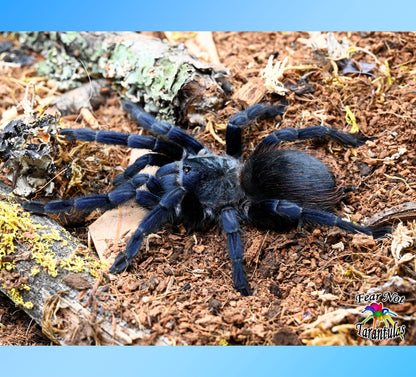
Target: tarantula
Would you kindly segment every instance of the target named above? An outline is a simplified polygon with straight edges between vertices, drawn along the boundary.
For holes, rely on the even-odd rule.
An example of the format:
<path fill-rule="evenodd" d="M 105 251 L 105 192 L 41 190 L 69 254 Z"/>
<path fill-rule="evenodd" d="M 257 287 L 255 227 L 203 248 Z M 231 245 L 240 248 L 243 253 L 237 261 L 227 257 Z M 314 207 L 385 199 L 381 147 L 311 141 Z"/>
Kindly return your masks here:
<path fill-rule="evenodd" d="M 360 232 L 377 238 L 377 231 L 366 228 L 341 219 L 330 211 L 351 188 L 340 188 L 336 186 L 334 175 L 329 168 L 317 159 L 301 151 L 277 148 L 282 141 L 331 138 L 344 145 L 356 147 L 364 144 L 367 138 L 341 132 L 335 129 L 323 126 L 314 126 L 303 129 L 287 128 L 277 130 L 263 140 L 245 162 L 242 161 L 242 128 L 259 119 L 271 118 L 284 113 L 285 105 L 256 104 L 230 118 L 226 131 L 226 155 L 216 155 L 184 130 L 157 120 L 132 102 L 124 102 L 123 107 L 141 126 L 156 136 L 131 135 L 108 131 L 95 131 L 88 129 L 62 129 L 60 134 L 65 135 L 67 140 L 94 141 L 99 143 L 149 149 L 153 152 L 140 157 L 114 180 L 115 189 L 107 194 L 91 195 L 71 200 L 57 200 L 46 203 L 34 201 L 22 203 L 26 209 L 38 213 L 56 213 L 69 211 L 74 208 L 81 211 L 115 207 L 133 198 L 141 206 L 149 210 L 128 243 L 125 252 L 119 254 L 110 269 L 110 273 L 119 273 L 125 270 L 139 252 L 145 235 L 158 231 L 164 223 L 183 223 L 188 232 L 203 229 L 209 225 L 220 223 L 227 237 L 233 280 L 236 289 L 245 297 L 251 292 L 243 266 L 244 253 L 239 231 L 241 220 L 250 222 L 259 227 L 280 230 L 305 222 L 338 227 L 350 233 Z M 154 176 L 140 173 L 147 164 L 159 167 Z M 147 190 L 140 189 L 145 185 Z"/>

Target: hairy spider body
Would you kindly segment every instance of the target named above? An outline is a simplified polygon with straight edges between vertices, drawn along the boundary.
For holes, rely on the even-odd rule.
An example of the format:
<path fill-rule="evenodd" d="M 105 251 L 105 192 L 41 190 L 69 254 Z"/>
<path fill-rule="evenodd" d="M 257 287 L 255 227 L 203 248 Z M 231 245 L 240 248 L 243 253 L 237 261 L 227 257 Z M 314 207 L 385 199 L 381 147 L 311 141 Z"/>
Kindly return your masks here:
<path fill-rule="evenodd" d="M 241 168 L 241 164 L 237 159 L 227 156 L 218 156 L 214 154 L 191 156 L 183 160 L 182 165 L 182 173 L 180 177 L 181 182 L 188 192 L 193 192 L 196 196 L 203 206 L 210 207 L 216 212 L 225 205 L 236 205 L 243 195 L 239 179 Z"/>
<path fill-rule="evenodd" d="M 138 204 L 149 211 L 127 244 L 126 251 L 118 255 L 110 269 L 111 273 L 118 273 L 126 269 L 139 252 L 145 235 L 157 231 L 164 223 L 183 223 L 188 231 L 199 230 L 219 222 L 226 235 L 232 265 L 234 286 L 243 296 L 250 295 L 251 291 L 243 267 L 243 248 L 240 236 L 239 221 L 246 221 L 265 228 L 281 229 L 305 222 L 337 227 L 352 233 L 360 232 L 375 236 L 376 232 L 343 220 L 330 212 L 348 190 L 337 187 L 333 173 L 321 161 L 301 151 L 278 148 L 281 141 L 330 138 L 344 145 L 361 146 L 367 139 L 322 126 L 316 126 L 300 129 L 289 128 L 278 130 L 262 141 L 246 162 L 242 161 L 241 129 L 257 119 L 273 117 L 284 112 L 285 105 L 272 106 L 257 104 L 233 116 L 228 123 L 226 133 L 226 154 L 221 156 L 212 153 L 198 141 L 181 129 L 155 119 L 132 102 L 124 102 L 123 107 L 143 127 L 157 136 L 128 135 L 109 131 L 95 131 L 87 129 L 64 129 L 60 132 L 69 140 L 94 141 L 102 143 L 148 149 L 153 151 L 139 158 L 115 180 L 115 189 L 108 194 L 92 195 L 70 200 L 58 200 L 47 203 L 35 202 L 22 203 L 26 209 L 40 213 L 66 212 L 72 209 L 83 210 L 114 207 L 134 198 Z M 154 176 L 140 173 L 146 165 L 154 165 L 159 167 Z"/>
<path fill-rule="evenodd" d="M 243 178 L 242 183 L 245 193 L 253 200 L 258 201 L 270 198 L 285 199 L 293 202 L 300 206 L 305 207 L 327 210 L 332 209 L 340 200 L 343 196 L 343 190 L 336 186 L 335 178 L 332 172 L 327 166 L 317 159 L 306 153 L 296 150 L 277 149 L 273 146 L 267 147 L 257 151 L 246 161 L 242 173 Z"/>

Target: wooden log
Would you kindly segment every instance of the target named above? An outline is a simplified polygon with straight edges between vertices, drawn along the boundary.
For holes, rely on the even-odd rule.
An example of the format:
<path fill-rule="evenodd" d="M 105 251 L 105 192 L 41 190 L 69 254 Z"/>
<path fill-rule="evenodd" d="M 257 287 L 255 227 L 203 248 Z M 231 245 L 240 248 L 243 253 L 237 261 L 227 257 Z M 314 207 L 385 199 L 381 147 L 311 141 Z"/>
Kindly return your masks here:
<path fill-rule="evenodd" d="M 38 63 L 38 73 L 56 81 L 59 88 L 65 90 L 75 88 L 88 81 L 89 77 L 107 78 L 123 97 L 134 102 L 139 102 L 147 112 L 155 114 L 166 122 L 198 124 L 204 121 L 203 114 L 222 107 L 227 98 L 217 79 L 223 80 L 229 73 L 222 69 L 217 69 L 194 58 L 180 45 L 172 45 L 159 39 L 132 32 L 51 32 L 45 33 L 34 32 L 30 33 L 19 33 L 19 39 L 24 46 L 42 53 L 47 60 Z"/>
<path fill-rule="evenodd" d="M 103 288 L 110 279 L 99 266 L 98 260 L 85 253 L 86 249 L 73 237 L 52 219 L 46 216 L 31 215 L 24 211 L 8 195 L 11 190 L 0 181 L 0 291 L 8 296 L 42 327 L 43 333 L 56 344 L 65 345 L 123 345 L 134 344 L 150 333 L 147 329 L 141 330 L 129 325 L 115 314 L 106 312 L 103 302 L 95 299 L 102 289 L 108 296 L 107 302 L 118 299 Z M 163 338 L 156 341 L 163 344 Z M 94 271 L 93 275 L 88 271 Z"/>

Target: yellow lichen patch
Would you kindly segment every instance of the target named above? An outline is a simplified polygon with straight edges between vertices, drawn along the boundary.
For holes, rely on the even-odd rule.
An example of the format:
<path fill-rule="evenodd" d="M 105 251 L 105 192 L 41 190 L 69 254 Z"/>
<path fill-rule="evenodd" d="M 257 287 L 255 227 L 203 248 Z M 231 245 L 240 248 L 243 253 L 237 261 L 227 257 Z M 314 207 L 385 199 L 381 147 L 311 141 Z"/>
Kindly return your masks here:
<path fill-rule="evenodd" d="M 87 271 L 95 278 L 100 278 L 100 271 L 107 269 L 108 265 L 104 262 L 102 262 L 97 258 L 92 257 L 88 255 L 89 251 L 86 247 L 81 246 L 74 250 L 73 254 L 59 261 L 59 267 L 62 269 L 73 272 L 82 272 Z"/>
<path fill-rule="evenodd" d="M 223 338 L 218 342 L 219 347 L 220 346 L 228 346 L 229 344 L 227 340 Z"/>
<path fill-rule="evenodd" d="M 99 272 L 102 271 L 107 270 L 109 266 L 108 266 L 106 261 L 101 262 L 99 259 L 88 257 L 87 260 L 88 260 L 89 272 L 93 277 L 97 279 L 101 278 L 101 277 Z"/>
<path fill-rule="evenodd" d="M 37 231 L 42 227 L 34 224 L 28 213 L 22 210 L 20 206 L 11 202 L 11 197 L 4 201 L 0 201 L 0 270 L 5 270 L 10 271 L 14 270 L 16 266 L 14 261 L 3 261 L 3 257 L 14 254 L 16 250 L 16 245 L 26 243 L 32 250 L 32 258 L 36 258 L 38 263 L 45 266 L 45 259 L 48 266 L 53 265 L 53 256 L 49 249 L 50 247 L 47 241 L 48 237 L 52 238 L 56 238 L 56 234 L 49 235 L 45 232 L 41 237 Z M 22 287 L 6 290 L 15 303 L 29 309 L 33 308 L 33 303 L 29 302 L 24 302 L 20 292 L 22 290 L 30 290 L 30 286 L 25 285 L 20 286 Z M 41 242 L 42 237 L 45 241 Z M 53 267 L 50 271 L 54 272 Z"/>
<path fill-rule="evenodd" d="M 38 267 L 33 267 L 31 270 L 30 274 L 33 276 L 35 276 L 40 272 L 40 268 Z"/>
<path fill-rule="evenodd" d="M 28 301 L 25 302 L 22 297 L 21 294 L 17 288 L 13 288 L 9 290 L 8 291 L 8 292 L 11 298 L 15 303 L 17 305 L 23 306 L 24 307 L 28 309 L 33 309 L 34 304 L 32 302 Z"/>
<path fill-rule="evenodd" d="M 60 261 L 60 267 L 73 272 L 83 272 L 85 269 L 85 263 L 83 259 L 79 256 L 75 255 L 68 256 L 70 257 L 65 258 Z"/>
<path fill-rule="evenodd" d="M 16 267 L 16 262 L 7 258 L 2 258 L 16 253 L 16 245 L 27 245 L 27 248 L 30 252 L 30 258 L 39 266 L 33 266 L 29 273 L 33 278 L 42 270 L 53 277 L 57 277 L 60 270 L 66 270 L 78 273 L 86 271 L 90 273 L 94 278 L 98 279 L 102 275 L 101 270 L 107 269 L 107 266 L 94 257 L 88 255 L 89 251 L 87 248 L 80 247 L 73 251 L 70 256 L 61 260 L 57 259 L 55 254 L 52 250 L 53 243 L 57 242 L 61 242 L 63 247 L 68 245 L 68 240 L 62 237 L 56 229 L 49 229 L 44 226 L 34 223 L 29 213 L 25 211 L 17 204 L 12 202 L 11 197 L 5 197 L 3 196 L 0 201 L 0 270 L 13 271 Z M 28 285 L 23 284 L 17 288 L 8 289 L 7 292 L 16 304 L 29 309 L 33 308 L 33 303 L 24 301 L 21 294 L 21 290 L 31 290 Z M 2 288 L 6 289 L 5 284 Z"/>
<path fill-rule="evenodd" d="M 0 201 L 0 257 L 1 257 L 15 253 L 15 242 L 23 241 L 23 239 L 29 230 L 33 232 L 33 226 L 32 222 L 27 214 L 25 215 L 18 205 L 10 202 Z M 0 262 L 0 269 L 4 268 L 4 264 Z"/>
<path fill-rule="evenodd" d="M 57 266 L 57 261 L 55 257 L 55 253 L 54 253 L 48 249 L 44 248 L 44 244 L 43 246 L 39 248 L 41 250 L 32 251 L 32 259 L 33 259 L 42 267 L 46 268 L 48 274 L 52 276 L 52 277 L 56 277 L 58 275 Z"/>
<path fill-rule="evenodd" d="M 41 241 L 49 242 L 54 241 L 62 241 L 62 239 L 59 234 L 59 232 L 55 229 L 50 229 L 49 233 L 45 233 L 41 235 L 40 240 Z"/>

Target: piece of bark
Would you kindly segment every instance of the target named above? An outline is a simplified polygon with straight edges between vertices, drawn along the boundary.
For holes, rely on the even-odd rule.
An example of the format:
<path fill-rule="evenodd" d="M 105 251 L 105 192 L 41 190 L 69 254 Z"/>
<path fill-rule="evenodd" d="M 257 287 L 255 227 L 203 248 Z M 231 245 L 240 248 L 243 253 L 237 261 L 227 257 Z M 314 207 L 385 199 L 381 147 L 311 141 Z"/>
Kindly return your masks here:
<path fill-rule="evenodd" d="M 374 215 L 366 222 L 366 226 L 370 227 L 373 226 L 378 226 L 386 224 L 392 224 L 398 221 L 408 221 L 416 219 L 416 202 L 406 202 L 401 204 L 388 208 Z"/>
<path fill-rule="evenodd" d="M 203 63 L 189 54 L 181 45 L 173 46 L 159 39 L 131 32 L 53 32 L 45 33 L 34 32 L 30 33 L 19 33 L 19 39 L 24 46 L 42 53 L 46 59 L 38 64 L 38 73 L 56 81 L 60 89 L 72 89 L 86 82 L 89 76 L 109 79 L 123 98 L 140 103 L 146 112 L 156 114 L 159 118 L 171 123 L 200 123 L 204 120 L 203 114 L 220 108 L 227 99 L 216 78 L 227 76 L 228 72 L 216 69 L 209 65 Z"/>
<path fill-rule="evenodd" d="M 50 275 L 31 258 L 30 242 L 15 243 L 15 253 L 2 258 L 2 263 L 14 260 L 17 267 L 10 272 L 4 269 L 0 273 L 0 280 L 8 282 L 9 286 L 0 284 L 0 291 L 16 302 L 15 298 L 11 293 L 11 287 L 26 284 L 31 290 L 21 290 L 21 295 L 25 303 L 33 302 L 33 308 L 21 307 L 25 312 L 42 327 L 44 334 L 56 344 L 65 345 L 124 345 L 133 344 L 139 339 L 148 334 L 149 330 L 140 330 L 130 326 L 125 322 L 111 313 L 106 313 L 99 300 L 95 300 L 94 296 L 100 289 L 100 284 L 87 272 L 76 273 L 58 268 L 58 273 L 56 277 Z M 44 233 L 54 231 L 59 235 L 60 240 L 51 242 L 51 248 L 57 260 L 61 260 L 69 256 L 79 246 L 79 242 L 71 236 L 52 219 L 46 216 L 31 215 L 34 224 L 42 225 L 44 229 L 39 231 Z M 0 200 L 4 202 L 5 197 L 12 190 L 0 182 Z M 41 270 L 35 275 L 31 274 L 34 268 Z M 111 295 L 106 302 L 117 299 Z M 164 340 L 158 339 L 159 343 Z"/>

